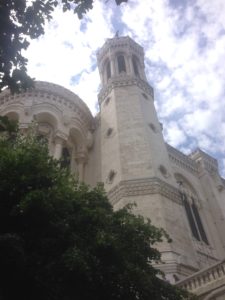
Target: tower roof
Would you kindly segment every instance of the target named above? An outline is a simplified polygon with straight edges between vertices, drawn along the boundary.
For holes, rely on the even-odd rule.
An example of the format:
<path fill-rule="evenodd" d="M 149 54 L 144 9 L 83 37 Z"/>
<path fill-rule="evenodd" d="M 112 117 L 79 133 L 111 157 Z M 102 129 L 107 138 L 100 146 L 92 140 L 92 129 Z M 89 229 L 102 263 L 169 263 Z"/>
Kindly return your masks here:
<path fill-rule="evenodd" d="M 135 54 L 143 56 L 144 55 L 144 51 L 143 48 L 132 39 L 128 36 L 120 37 L 115 36 L 117 37 L 107 39 L 103 46 L 99 49 L 97 53 L 97 57 L 98 61 L 102 60 L 102 59 L 109 50 L 115 51 L 125 49 L 131 50 Z"/>

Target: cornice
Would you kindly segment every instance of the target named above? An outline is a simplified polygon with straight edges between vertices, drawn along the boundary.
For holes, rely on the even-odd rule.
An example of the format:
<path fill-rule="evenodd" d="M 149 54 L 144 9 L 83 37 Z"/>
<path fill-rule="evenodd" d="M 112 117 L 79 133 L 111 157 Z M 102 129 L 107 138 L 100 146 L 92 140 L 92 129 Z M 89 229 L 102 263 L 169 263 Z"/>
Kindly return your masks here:
<path fill-rule="evenodd" d="M 126 75 L 116 76 L 112 78 L 111 78 L 106 86 L 102 88 L 98 96 L 99 102 L 100 105 L 104 100 L 110 93 L 113 89 L 119 87 L 136 85 L 146 93 L 149 94 L 154 100 L 154 95 L 153 88 L 145 81 L 137 77 L 132 77 L 125 74 Z"/>
<path fill-rule="evenodd" d="M 154 194 L 159 194 L 179 204 L 182 204 L 182 200 L 180 196 L 180 191 L 176 188 L 165 182 L 157 178 L 142 178 L 144 179 L 140 179 L 128 180 L 122 181 L 114 187 L 108 192 L 108 196 L 111 203 L 114 205 L 122 198 L 125 197 L 134 196 L 138 196 Z"/>

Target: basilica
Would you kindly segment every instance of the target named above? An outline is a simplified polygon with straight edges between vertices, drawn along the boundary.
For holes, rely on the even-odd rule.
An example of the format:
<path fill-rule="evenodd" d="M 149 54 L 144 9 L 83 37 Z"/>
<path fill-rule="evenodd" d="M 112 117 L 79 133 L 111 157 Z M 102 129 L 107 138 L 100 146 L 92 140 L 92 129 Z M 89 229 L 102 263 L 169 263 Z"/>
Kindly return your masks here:
<path fill-rule="evenodd" d="M 102 181 L 110 201 L 116 210 L 129 203 L 136 203 L 135 213 L 151 219 L 153 224 L 166 230 L 172 239 L 172 243 L 163 242 L 158 247 L 162 255 L 162 263 L 156 266 L 165 273 L 165 279 L 198 295 L 200 300 L 221 300 L 225 298 L 225 180 L 219 174 L 217 160 L 198 148 L 190 155 L 185 155 L 165 142 L 162 133 L 162 125 L 158 119 L 154 104 L 154 91 L 146 79 L 143 48 L 129 37 L 117 37 L 107 40 L 97 54 L 97 59 L 101 83 L 101 89 L 98 96 L 100 112 L 94 117 L 84 102 L 76 94 L 58 85 L 41 81 L 35 82 L 35 88 L 24 93 L 11 95 L 7 90 L 0 94 L 0 114 L 19 121 L 20 131 L 26 132 L 33 121 L 37 124 L 38 135 L 48 140 L 50 154 L 57 159 L 61 159 L 63 164 L 82 181 L 92 186 Z"/>

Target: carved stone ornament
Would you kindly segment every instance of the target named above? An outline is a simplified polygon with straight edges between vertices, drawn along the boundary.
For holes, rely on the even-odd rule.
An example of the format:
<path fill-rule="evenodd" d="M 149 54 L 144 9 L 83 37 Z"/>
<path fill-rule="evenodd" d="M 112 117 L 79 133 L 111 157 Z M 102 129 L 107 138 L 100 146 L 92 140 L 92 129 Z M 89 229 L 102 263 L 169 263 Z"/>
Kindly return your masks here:
<path fill-rule="evenodd" d="M 67 115 L 63 115 L 63 122 L 65 126 L 68 126 L 70 124 L 71 118 L 71 117 Z"/>
<path fill-rule="evenodd" d="M 113 181 L 116 175 L 116 171 L 114 170 L 110 170 L 110 171 L 107 177 L 106 182 L 106 183 L 111 184 Z"/>
<path fill-rule="evenodd" d="M 159 194 L 181 205 L 182 205 L 182 200 L 180 194 L 180 190 L 165 182 L 157 178 L 144 178 L 146 179 L 142 179 L 122 181 L 114 187 L 108 192 L 108 196 L 110 201 L 113 205 L 117 203 L 122 197 L 137 196 L 155 194 Z"/>
<path fill-rule="evenodd" d="M 160 164 L 159 168 L 158 168 L 162 175 L 166 178 L 170 177 L 171 176 L 169 172 L 167 170 L 165 166 L 161 165 Z"/>

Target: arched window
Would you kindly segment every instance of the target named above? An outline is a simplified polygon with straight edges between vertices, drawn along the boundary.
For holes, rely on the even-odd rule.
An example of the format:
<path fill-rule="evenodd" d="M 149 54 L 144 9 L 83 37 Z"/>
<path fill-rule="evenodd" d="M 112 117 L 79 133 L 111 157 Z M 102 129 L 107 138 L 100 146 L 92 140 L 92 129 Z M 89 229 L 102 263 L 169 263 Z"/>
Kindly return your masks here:
<path fill-rule="evenodd" d="M 124 72 L 126 72 L 126 68 L 125 59 L 123 55 L 118 55 L 117 59 L 118 65 L 118 71 L 119 73 Z"/>
<path fill-rule="evenodd" d="M 201 217 L 200 217 L 198 209 L 194 201 L 194 199 L 191 200 L 193 201 L 191 206 L 195 221 L 196 221 L 196 223 L 199 233 L 201 240 L 205 242 L 207 244 L 209 244 L 204 228 L 201 220 Z"/>
<path fill-rule="evenodd" d="M 64 147 L 62 150 L 61 163 L 61 167 L 64 168 L 68 168 L 68 169 L 70 168 L 71 158 L 70 152 L 67 147 Z"/>
<path fill-rule="evenodd" d="M 181 193 L 181 195 L 185 210 L 190 227 L 192 234 L 198 241 L 202 240 L 200 238 L 199 232 L 197 228 L 197 225 L 194 218 L 193 212 L 189 203 L 187 197 L 185 193 Z"/>
<path fill-rule="evenodd" d="M 136 57 L 134 56 L 133 55 L 132 59 L 134 74 L 138 77 L 140 77 L 138 67 L 138 61 Z"/>
<path fill-rule="evenodd" d="M 37 124 L 37 138 L 40 142 L 40 143 L 48 145 L 49 149 L 49 151 L 51 150 L 50 147 L 52 136 L 53 130 L 54 130 L 52 126 L 49 123 L 45 122 L 41 122 Z"/>
<path fill-rule="evenodd" d="M 111 79 L 111 71 L 110 62 L 108 61 L 106 65 L 106 71 L 107 81 L 110 77 Z"/>
<path fill-rule="evenodd" d="M 203 241 L 205 244 L 209 245 L 208 239 L 202 222 L 196 202 L 197 196 L 194 190 L 188 182 L 182 177 L 178 175 L 176 176 L 175 176 L 182 190 L 181 193 L 181 197 L 184 207 L 188 221 L 191 231 L 191 232 L 195 239 L 199 241 Z M 196 196 L 190 196 L 190 194 L 194 195 Z"/>

